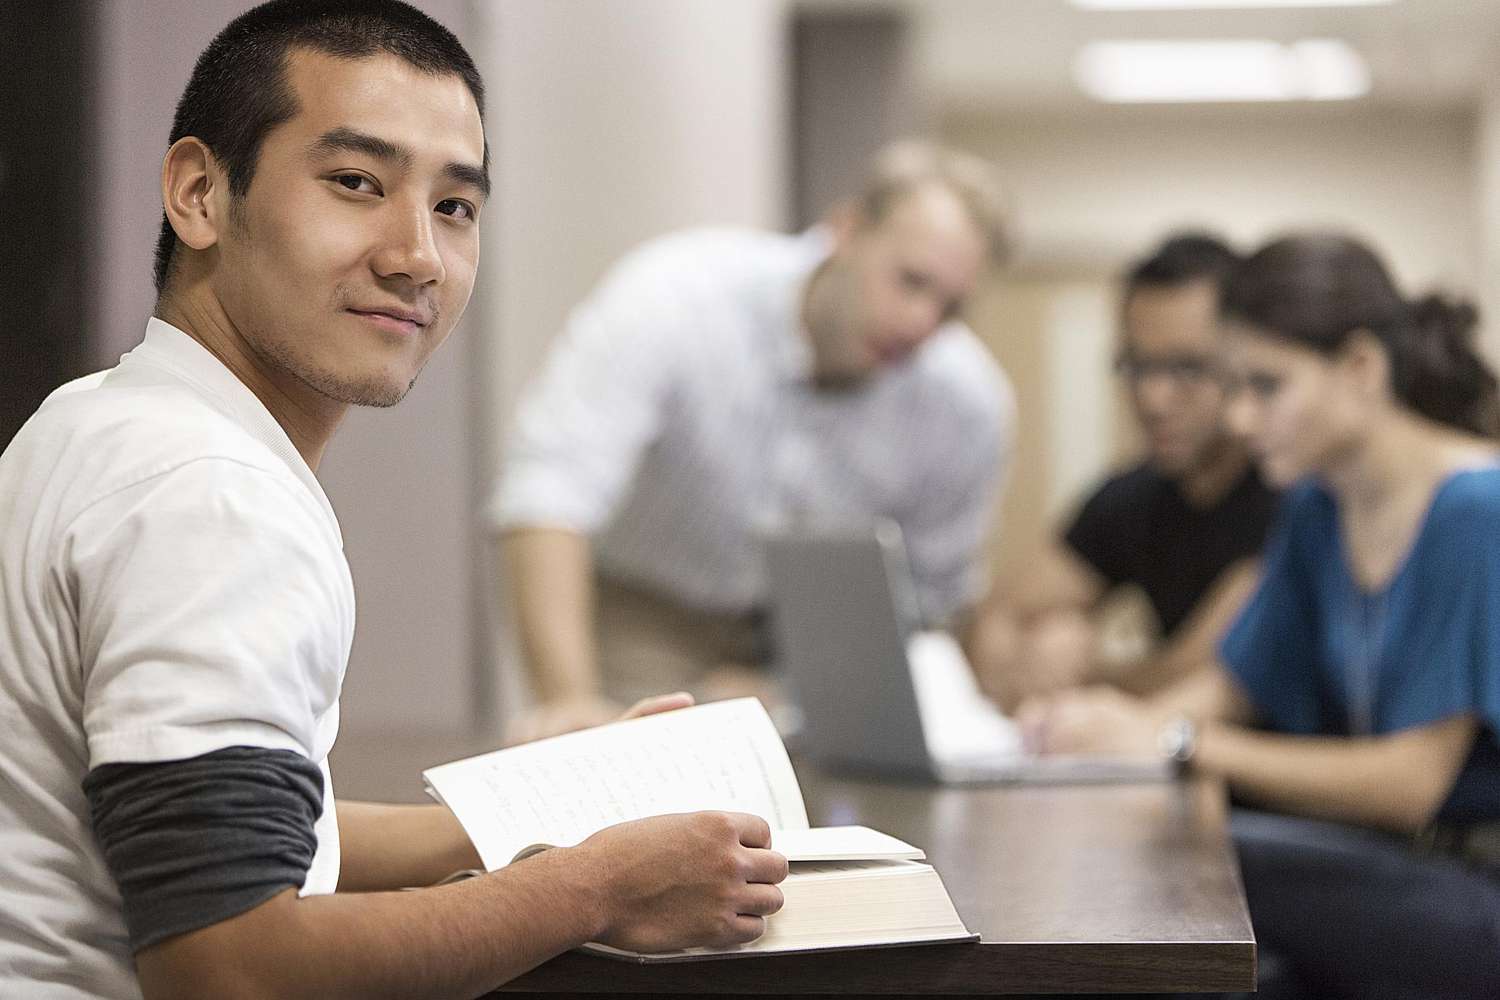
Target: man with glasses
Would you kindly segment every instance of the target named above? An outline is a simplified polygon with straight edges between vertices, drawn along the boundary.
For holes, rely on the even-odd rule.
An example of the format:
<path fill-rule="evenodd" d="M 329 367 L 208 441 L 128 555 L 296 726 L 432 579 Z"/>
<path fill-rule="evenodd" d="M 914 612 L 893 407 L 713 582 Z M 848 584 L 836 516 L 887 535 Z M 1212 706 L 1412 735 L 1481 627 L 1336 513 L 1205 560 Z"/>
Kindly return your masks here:
<path fill-rule="evenodd" d="M 975 664 L 988 691 L 1008 707 L 1030 694 L 1065 686 L 1105 682 L 1141 693 L 1157 690 L 1209 660 L 1213 644 L 1249 594 L 1255 578 L 1255 561 L 1275 506 L 1276 495 L 1263 484 L 1243 445 L 1228 434 L 1222 418 L 1227 395 L 1218 360 L 1216 312 L 1221 282 L 1238 261 L 1235 253 L 1219 240 L 1199 233 L 1173 236 L 1127 273 L 1122 310 L 1122 342 L 1116 365 L 1143 434 L 1145 461 L 1107 480 L 1085 502 L 1070 525 L 1027 574 L 993 601 L 982 617 Z M 1112 664 L 1099 655 L 1097 611 L 1115 591 L 1130 584 L 1141 588 L 1158 622 L 1161 641 L 1143 658 Z"/>

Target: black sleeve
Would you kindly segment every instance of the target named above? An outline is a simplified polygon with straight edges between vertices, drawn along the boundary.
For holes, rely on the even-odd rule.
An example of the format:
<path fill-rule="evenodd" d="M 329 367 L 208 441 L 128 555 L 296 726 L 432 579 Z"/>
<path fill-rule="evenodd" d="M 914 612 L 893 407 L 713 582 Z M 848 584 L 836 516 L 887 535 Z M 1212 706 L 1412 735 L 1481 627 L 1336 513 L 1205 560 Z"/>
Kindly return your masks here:
<path fill-rule="evenodd" d="M 247 911 L 285 889 L 301 887 L 316 850 L 314 825 L 322 809 L 323 785 L 320 768 L 297 752 L 238 746 L 180 761 L 107 764 L 90 770 L 83 782 L 94 830 L 108 868 L 120 891 L 132 953 L 169 937 L 208 926 Z"/>
<path fill-rule="evenodd" d="M 1099 574 L 1112 587 L 1133 579 L 1137 574 L 1132 559 L 1139 550 L 1140 535 L 1148 497 L 1144 495 L 1147 484 L 1139 469 L 1111 478 L 1088 498 L 1063 536 L 1067 545 Z"/>

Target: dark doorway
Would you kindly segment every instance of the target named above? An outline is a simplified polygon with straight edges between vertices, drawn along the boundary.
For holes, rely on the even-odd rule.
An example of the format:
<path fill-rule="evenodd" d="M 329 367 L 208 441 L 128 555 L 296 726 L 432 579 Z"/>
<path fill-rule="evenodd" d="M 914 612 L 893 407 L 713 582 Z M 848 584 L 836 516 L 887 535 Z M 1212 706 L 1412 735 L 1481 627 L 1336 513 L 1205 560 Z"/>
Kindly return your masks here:
<path fill-rule="evenodd" d="M 0 448 L 4 447 L 51 389 L 84 371 L 88 330 L 91 216 L 88 165 L 92 160 L 91 70 L 94 33 L 89 0 L 25 0 L 0 4 L 0 116 L 0 282 L 4 313 L 0 342 Z"/>

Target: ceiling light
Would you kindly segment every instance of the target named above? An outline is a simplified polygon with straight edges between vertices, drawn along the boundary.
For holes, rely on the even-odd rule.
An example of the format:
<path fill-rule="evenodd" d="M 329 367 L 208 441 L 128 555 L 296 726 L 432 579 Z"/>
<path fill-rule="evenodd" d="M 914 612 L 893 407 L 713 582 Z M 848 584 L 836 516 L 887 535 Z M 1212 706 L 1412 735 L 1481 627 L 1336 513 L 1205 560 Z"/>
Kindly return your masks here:
<path fill-rule="evenodd" d="M 1346 7 L 1388 5 L 1395 0 L 1071 0 L 1072 5 L 1079 8 L 1093 10 L 1132 10 L 1260 8 L 1327 7 Z"/>
<path fill-rule="evenodd" d="M 1144 103 L 1333 100 L 1357 98 L 1368 92 L 1371 78 L 1364 60 L 1345 42 L 1328 39 L 1312 39 L 1286 44 L 1273 41 L 1248 39 L 1184 41 L 1103 41 L 1086 44 L 1075 59 L 1074 76 L 1083 91 L 1100 101 Z"/>

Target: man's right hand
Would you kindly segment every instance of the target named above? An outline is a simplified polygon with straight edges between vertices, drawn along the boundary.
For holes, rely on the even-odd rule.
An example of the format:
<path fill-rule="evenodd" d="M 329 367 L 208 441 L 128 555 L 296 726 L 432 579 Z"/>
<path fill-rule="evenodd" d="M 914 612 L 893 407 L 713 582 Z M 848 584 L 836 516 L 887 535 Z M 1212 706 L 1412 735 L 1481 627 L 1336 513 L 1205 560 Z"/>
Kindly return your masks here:
<path fill-rule="evenodd" d="M 609 827 L 588 838 L 575 849 L 597 878 L 603 893 L 603 929 L 597 941 L 623 949 L 649 953 L 696 947 L 720 948 L 750 942 L 765 932 L 765 917 L 780 910 L 784 897 L 777 885 L 788 875 L 786 857 L 770 849 L 770 831 L 764 819 L 743 813 L 700 812 L 652 817 Z"/>
<path fill-rule="evenodd" d="M 541 702 L 520 713 L 509 722 L 505 730 L 504 745 L 511 746 L 607 723 L 618 719 L 624 710 L 623 706 L 600 695 L 586 695 Z"/>

